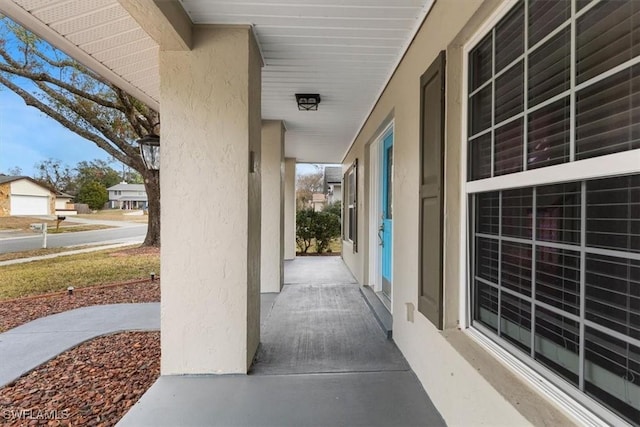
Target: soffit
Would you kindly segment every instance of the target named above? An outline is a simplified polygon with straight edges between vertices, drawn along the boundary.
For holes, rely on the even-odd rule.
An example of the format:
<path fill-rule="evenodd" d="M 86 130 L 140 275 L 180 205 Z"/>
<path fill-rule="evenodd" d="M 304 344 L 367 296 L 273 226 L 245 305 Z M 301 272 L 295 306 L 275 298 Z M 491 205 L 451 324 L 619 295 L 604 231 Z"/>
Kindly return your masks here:
<path fill-rule="evenodd" d="M 11 0 L 0 3 L 0 9 L 9 16 L 114 83 L 155 108 L 158 108 L 159 94 L 158 44 L 143 31 L 138 24 L 116 0 Z"/>

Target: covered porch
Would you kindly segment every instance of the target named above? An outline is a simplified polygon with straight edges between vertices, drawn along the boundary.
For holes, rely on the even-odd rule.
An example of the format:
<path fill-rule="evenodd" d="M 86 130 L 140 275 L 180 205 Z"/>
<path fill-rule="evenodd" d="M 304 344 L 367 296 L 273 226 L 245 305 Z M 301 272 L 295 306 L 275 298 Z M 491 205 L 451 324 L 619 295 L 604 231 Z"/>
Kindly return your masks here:
<path fill-rule="evenodd" d="M 161 377 L 118 425 L 123 426 L 336 426 L 340 425 L 383 426 L 445 426 L 444 421 L 392 339 L 388 340 L 364 300 L 358 284 L 339 257 L 301 257 L 285 263 L 284 286 L 280 294 L 262 294 L 261 344 L 255 361 L 248 375 L 194 375 Z"/>
<path fill-rule="evenodd" d="M 536 299 L 535 252 L 535 205 L 524 196 L 513 197 L 513 212 L 502 209 L 501 196 L 474 201 L 475 194 L 638 173 L 640 154 L 636 140 L 600 158 L 576 158 L 575 114 L 578 91 L 640 64 L 639 57 L 594 62 L 615 64 L 576 86 L 576 39 L 581 18 L 597 20 L 600 6 L 617 10 L 616 2 L 584 1 L 550 2 L 498 0 L 347 0 L 324 2 L 309 0 L 0 0 L 0 10 L 161 112 L 162 377 L 122 421 L 122 425 L 573 425 L 637 424 L 637 374 L 607 375 L 601 398 L 585 392 L 585 318 Z M 342 258 L 295 258 L 295 162 L 342 163 L 343 249 Z M 544 170 L 530 151 L 550 151 L 527 143 L 536 111 L 526 106 L 528 67 L 543 57 L 558 58 L 565 86 L 544 91 L 537 109 L 558 108 L 567 116 L 561 146 L 568 153 Z M 583 339 L 574 349 L 563 335 L 545 338 L 543 328 L 532 329 L 537 309 L 558 316 L 563 333 L 577 330 Z M 359 287 L 370 286 L 393 321 L 393 342 L 379 327 Z M 598 253 L 638 262 L 638 248 Z M 515 164 L 508 177 L 500 172 L 500 146 Z M 565 4 L 557 22 L 545 23 L 545 9 Z M 511 217 L 521 219 L 516 237 L 501 234 Z M 473 255 L 474 233 L 486 240 L 482 259 Z M 520 255 L 517 263 L 499 253 L 504 242 Z M 615 337 L 637 352 L 638 340 L 618 332 Z M 576 386 L 562 379 L 567 367 L 580 378 Z M 628 13 L 622 8 L 606 23 L 613 28 Z M 546 243 L 564 251 L 587 250 L 573 244 Z M 526 42 L 534 26 L 542 34 L 535 44 Z M 541 126 L 540 139 L 554 139 L 549 126 Z M 585 269 L 573 281 L 586 288 Z M 520 126 L 500 135 L 498 124 Z M 313 97 L 316 109 L 296 103 Z M 482 202 L 488 204 L 482 215 L 471 214 Z M 498 107 L 511 106 L 501 119 L 496 119 Z M 505 342 L 511 333 L 521 349 Z M 490 231 L 477 234 L 474 222 Z M 631 182 L 609 184 L 631 189 Z M 621 280 L 631 289 L 630 273 Z M 565 363 L 568 349 L 575 364 Z M 628 349 L 625 361 L 637 357 Z"/>

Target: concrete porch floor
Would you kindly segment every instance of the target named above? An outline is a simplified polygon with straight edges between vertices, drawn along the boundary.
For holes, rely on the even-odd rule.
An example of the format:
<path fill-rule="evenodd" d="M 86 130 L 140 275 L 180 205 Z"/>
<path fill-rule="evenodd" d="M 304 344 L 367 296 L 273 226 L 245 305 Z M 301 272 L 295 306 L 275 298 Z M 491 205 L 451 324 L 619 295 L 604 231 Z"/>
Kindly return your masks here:
<path fill-rule="evenodd" d="M 387 339 L 361 295 L 357 284 L 339 257 L 307 257 L 285 262 L 285 285 L 280 295 L 262 294 L 261 346 L 249 375 L 162 376 L 121 421 L 120 426 L 445 426 L 444 421 L 393 342 Z"/>

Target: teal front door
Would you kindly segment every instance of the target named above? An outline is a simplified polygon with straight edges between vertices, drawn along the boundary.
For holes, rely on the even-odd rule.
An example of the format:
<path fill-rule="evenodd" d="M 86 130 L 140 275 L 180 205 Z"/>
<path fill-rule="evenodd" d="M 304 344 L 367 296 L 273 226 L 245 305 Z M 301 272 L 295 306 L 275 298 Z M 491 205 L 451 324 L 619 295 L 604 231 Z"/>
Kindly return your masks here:
<path fill-rule="evenodd" d="M 389 134 L 384 137 L 382 147 L 382 165 L 381 174 L 382 182 L 380 187 L 382 192 L 381 196 L 382 206 L 382 211 L 380 229 L 381 241 L 382 291 L 391 300 L 392 272 L 392 235 L 393 228 L 392 223 L 393 213 L 392 209 L 393 203 L 393 132 L 389 132 Z"/>

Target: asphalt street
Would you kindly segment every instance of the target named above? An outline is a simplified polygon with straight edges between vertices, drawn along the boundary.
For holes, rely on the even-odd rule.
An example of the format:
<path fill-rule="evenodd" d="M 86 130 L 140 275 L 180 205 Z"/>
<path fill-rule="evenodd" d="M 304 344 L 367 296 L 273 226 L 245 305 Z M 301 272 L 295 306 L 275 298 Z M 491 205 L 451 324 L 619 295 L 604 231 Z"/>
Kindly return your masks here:
<path fill-rule="evenodd" d="M 147 224 L 142 224 L 118 228 L 59 234 L 49 234 L 47 237 L 47 247 L 50 248 L 85 245 L 120 243 L 130 242 L 132 243 L 142 242 L 146 234 Z M 5 253 L 31 250 L 41 248 L 43 240 L 42 234 L 35 234 L 32 236 L 25 236 L 6 238 L 0 239 L 0 253 Z"/>

